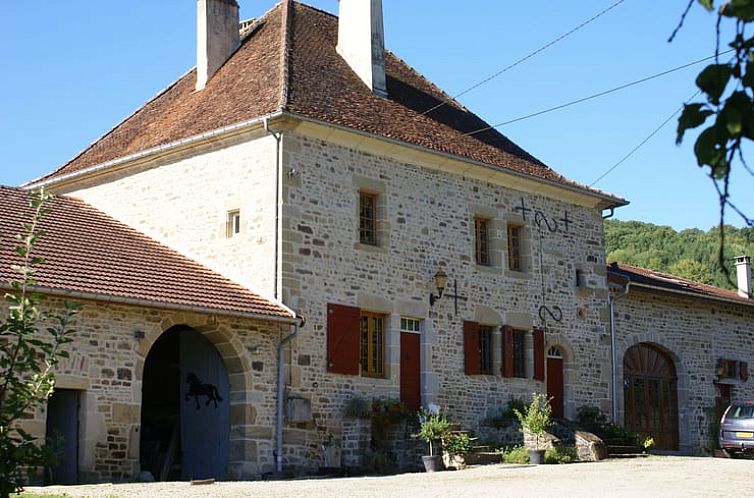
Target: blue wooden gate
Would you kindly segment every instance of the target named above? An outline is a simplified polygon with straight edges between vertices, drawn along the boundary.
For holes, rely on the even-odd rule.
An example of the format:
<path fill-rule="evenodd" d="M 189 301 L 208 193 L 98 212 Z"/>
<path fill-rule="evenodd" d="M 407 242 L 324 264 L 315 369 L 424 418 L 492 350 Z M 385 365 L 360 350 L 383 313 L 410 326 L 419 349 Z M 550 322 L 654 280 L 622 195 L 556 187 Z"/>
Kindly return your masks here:
<path fill-rule="evenodd" d="M 181 385 L 180 408 L 181 458 L 182 480 L 214 478 L 220 480 L 227 478 L 229 435 L 229 380 L 221 358 L 215 347 L 198 332 L 188 331 L 181 331 L 180 341 L 180 377 Z"/>

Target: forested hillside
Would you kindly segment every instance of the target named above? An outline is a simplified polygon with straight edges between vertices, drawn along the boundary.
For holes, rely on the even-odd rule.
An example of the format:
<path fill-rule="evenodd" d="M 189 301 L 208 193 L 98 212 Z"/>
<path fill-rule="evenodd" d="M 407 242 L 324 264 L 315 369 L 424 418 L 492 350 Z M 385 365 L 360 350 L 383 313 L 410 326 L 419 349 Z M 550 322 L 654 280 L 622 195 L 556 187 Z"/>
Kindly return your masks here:
<path fill-rule="evenodd" d="M 670 227 L 634 221 L 605 220 L 606 249 L 608 262 L 615 261 L 672 274 L 695 281 L 725 288 L 733 288 L 727 280 L 718 263 L 720 240 L 718 227 L 713 228 L 706 232 L 698 229 L 688 229 L 677 232 Z M 729 264 L 733 281 L 735 282 L 735 272 L 732 262 L 733 257 L 744 255 L 754 257 L 754 229 L 750 228 L 737 229 L 731 226 L 725 226 L 725 257 Z"/>

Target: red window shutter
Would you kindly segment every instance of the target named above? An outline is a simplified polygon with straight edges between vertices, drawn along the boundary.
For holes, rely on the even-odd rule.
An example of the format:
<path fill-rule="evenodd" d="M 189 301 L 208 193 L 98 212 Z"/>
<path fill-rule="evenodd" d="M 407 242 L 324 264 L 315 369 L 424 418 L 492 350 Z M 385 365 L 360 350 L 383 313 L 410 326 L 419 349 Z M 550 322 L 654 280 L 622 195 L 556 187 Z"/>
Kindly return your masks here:
<path fill-rule="evenodd" d="M 480 374 L 480 370 L 479 331 L 480 327 L 479 323 L 470 321 L 464 321 L 464 370 L 467 375 L 476 375 Z"/>
<path fill-rule="evenodd" d="M 545 379 L 545 343 L 544 330 L 540 328 L 535 328 L 533 331 L 533 369 L 534 371 L 533 376 L 535 380 L 544 381 Z"/>
<path fill-rule="evenodd" d="M 503 327 L 503 366 L 502 373 L 503 377 L 513 377 L 514 373 L 513 328 L 507 325 Z"/>
<path fill-rule="evenodd" d="M 328 372 L 352 375 L 359 375 L 360 345 L 360 308 L 334 304 L 328 304 L 327 335 L 327 355 L 328 363 L 327 368 Z"/>

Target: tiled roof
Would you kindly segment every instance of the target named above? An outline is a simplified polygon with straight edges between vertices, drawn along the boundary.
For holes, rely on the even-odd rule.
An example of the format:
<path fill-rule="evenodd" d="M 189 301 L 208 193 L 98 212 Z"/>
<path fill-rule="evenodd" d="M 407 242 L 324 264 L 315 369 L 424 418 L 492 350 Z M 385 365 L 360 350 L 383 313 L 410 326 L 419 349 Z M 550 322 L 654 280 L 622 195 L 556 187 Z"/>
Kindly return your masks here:
<path fill-rule="evenodd" d="M 655 271 L 624 264 L 613 262 L 608 265 L 608 278 L 612 281 L 620 284 L 625 283 L 626 279 L 633 283 L 641 284 L 661 290 L 678 291 L 698 295 L 699 297 L 737 301 L 754 306 L 754 300 L 741 297 L 736 292 L 692 281 L 679 277 Z"/>
<path fill-rule="evenodd" d="M 567 180 L 532 156 L 494 129 L 473 135 L 466 134 L 488 126 L 485 122 L 456 102 L 390 52 L 386 53 L 388 98 L 374 96 L 336 51 L 338 20 L 336 16 L 290 0 L 284 0 L 253 24 L 238 50 L 210 80 L 203 91 L 195 92 L 195 70 L 189 72 L 69 162 L 43 179 L 55 178 L 136 153 L 277 112 L 313 119 L 485 163 L 491 166 L 570 186 L 605 197 L 603 193 Z M 424 115 L 425 111 L 446 100 L 450 103 Z M 624 202 L 613 198 L 617 205 Z"/>
<path fill-rule="evenodd" d="M 223 313 L 292 319 L 291 311 L 258 295 L 133 229 L 122 224 L 80 200 L 64 197 L 55 197 L 46 206 L 52 211 L 43 218 L 40 227 L 44 232 L 34 249 L 34 255 L 43 257 L 46 262 L 38 267 L 35 277 L 39 288 L 63 294 L 71 293 L 100 299 L 127 302 L 152 303 L 156 306 L 179 309 L 199 309 Z M 18 244 L 14 237 L 23 232 L 23 224 L 29 222 L 32 210 L 29 204 L 29 193 L 0 185 L 0 288 L 19 275 L 9 267 L 22 261 L 13 249 Z"/>

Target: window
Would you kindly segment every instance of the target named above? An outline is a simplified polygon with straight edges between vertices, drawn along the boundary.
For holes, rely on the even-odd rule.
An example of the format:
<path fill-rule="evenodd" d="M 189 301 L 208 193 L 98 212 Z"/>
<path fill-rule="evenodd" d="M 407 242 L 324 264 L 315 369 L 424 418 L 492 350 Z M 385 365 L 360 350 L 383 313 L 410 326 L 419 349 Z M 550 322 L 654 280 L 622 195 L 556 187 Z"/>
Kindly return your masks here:
<path fill-rule="evenodd" d="M 364 244 L 373 245 L 377 245 L 377 195 L 361 191 L 359 194 L 359 241 Z"/>
<path fill-rule="evenodd" d="M 417 319 L 409 318 L 405 318 L 401 317 L 401 332 L 421 333 L 421 321 Z"/>
<path fill-rule="evenodd" d="M 376 377 L 384 377 L 385 332 L 385 319 L 383 315 L 368 313 L 362 313 L 360 320 L 360 356 L 361 372 L 363 376 Z"/>
<path fill-rule="evenodd" d="M 507 228 L 508 254 L 508 266 L 510 270 L 519 272 L 523 270 L 521 250 L 521 242 L 522 228 L 520 225 L 508 224 Z"/>
<path fill-rule="evenodd" d="M 586 288 L 586 277 L 582 269 L 576 269 L 575 274 L 575 278 L 576 288 L 578 289 L 582 289 Z"/>
<path fill-rule="evenodd" d="M 240 233 L 240 210 L 233 210 L 227 212 L 226 227 L 226 234 L 227 238 L 231 238 Z"/>
<path fill-rule="evenodd" d="M 490 251 L 490 239 L 489 235 L 490 225 L 490 220 L 482 217 L 475 217 L 475 260 L 478 265 L 491 266 Z"/>
<path fill-rule="evenodd" d="M 513 330 L 513 376 L 519 378 L 526 378 L 526 361 L 525 340 L 526 332 L 519 330 Z"/>
<path fill-rule="evenodd" d="M 479 345 L 480 367 L 480 374 L 493 375 L 492 337 L 493 331 L 493 327 L 489 326 L 479 326 Z"/>
<path fill-rule="evenodd" d="M 526 363 L 526 339 L 527 331 L 515 329 L 509 326 L 503 326 L 503 365 L 502 372 L 504 377 L 511 377 L 526 378 L 527 374 Z M 543 350 L 544 335 L 542 334 L 542 341 L 541 349 Z M 540 354 L 544 357 L 544 350 Z"/>

